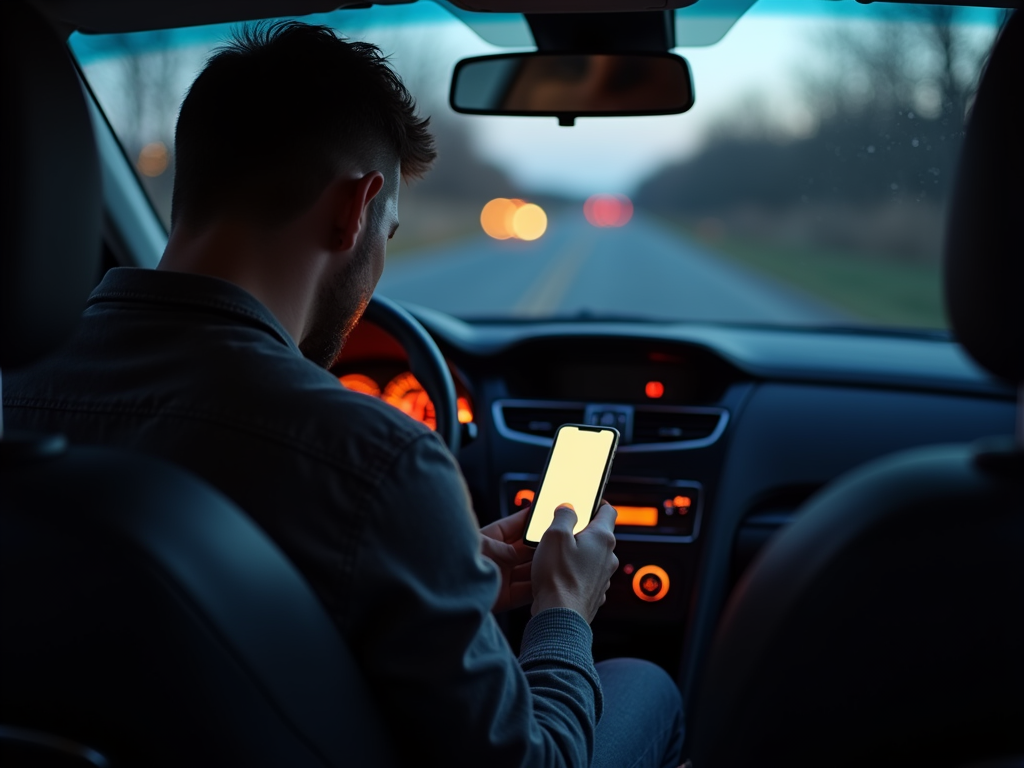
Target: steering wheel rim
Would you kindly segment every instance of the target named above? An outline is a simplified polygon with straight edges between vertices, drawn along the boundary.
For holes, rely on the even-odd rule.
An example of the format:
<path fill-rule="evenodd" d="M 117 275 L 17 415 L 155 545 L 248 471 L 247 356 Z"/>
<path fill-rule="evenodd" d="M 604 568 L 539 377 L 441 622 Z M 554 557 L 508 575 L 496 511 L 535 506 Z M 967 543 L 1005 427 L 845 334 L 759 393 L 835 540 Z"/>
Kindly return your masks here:
<path fill-rule="evenodd" d="M 453 454 L 458 451 L 460 442 L 460 425 L 458 420 L 457 399 L 454 381 L 447 364 L 436 343 L 419 321 L 397 303 L 375 293 L 362 318 L 373 323 L 395 338 L 408 355 L 411 370 L 430 398 L 434 406 L 437 432 Z"/>

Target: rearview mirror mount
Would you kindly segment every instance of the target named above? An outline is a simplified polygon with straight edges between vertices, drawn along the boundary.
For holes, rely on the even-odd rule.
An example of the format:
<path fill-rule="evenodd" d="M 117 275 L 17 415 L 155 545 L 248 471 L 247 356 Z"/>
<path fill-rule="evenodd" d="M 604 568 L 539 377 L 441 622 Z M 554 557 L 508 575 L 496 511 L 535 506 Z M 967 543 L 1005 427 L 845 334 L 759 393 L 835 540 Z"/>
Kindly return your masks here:
<path fill-rule="evenodd" d="M 459 62 L 453 74 L 449 101 L 454 111 L 466 114 L 557 117 L 561 125 L 572 126 L 577 117 L 659 115 L 683 113 L 693 106 L 694 96 L 691 73 L 686 60 L 676 54 L 664 53 L 592 54 L 528 52 L 469 58 Z"/>

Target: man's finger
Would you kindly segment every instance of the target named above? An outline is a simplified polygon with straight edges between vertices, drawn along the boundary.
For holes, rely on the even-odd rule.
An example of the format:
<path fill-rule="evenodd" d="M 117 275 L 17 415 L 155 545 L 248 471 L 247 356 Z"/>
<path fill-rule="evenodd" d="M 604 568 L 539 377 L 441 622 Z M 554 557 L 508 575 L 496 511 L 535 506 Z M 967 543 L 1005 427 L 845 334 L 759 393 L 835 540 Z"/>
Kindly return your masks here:
<path fill-rule="evenodd" d="M 503 540 L 507 542 L 513 542 L 522 538 L 525 528 L 525 524 L 530 512 L 530 507 L 528 506 L 498 521 L 498 526 Z"/>
<path fill-rule="evenodd" d="M 513 541 L 511 545 L 515 553 L 515 558 L 518 563 L 527 563 L 531 561 L 535 554 L 535 549 L 525 544 L 520 537 L 520 539 Z"/>
<path fill-rule="evenodd" d="M 501 541 L 512 542 L 522 538 L 526 520 L 529 513 L 529 506 L 485 526 L 480 531 L 487 537 Z"/>
<path fill-rule="evenodd" d="M 480 536 L 481 548 L 481 553 L 498 564 L 515 565 L 519 560 L 515 547 L 513 545 L 490 538 L 486 536 Z"/>
<path fill-rule="evenodd" d="M 616 509 L 606 502 L 601 505 L 601 506 L 591 522 L 590 527 L 595 525 L 605 528 L 610 531 L 614 531 L 614 528 L 618 513 Z"/>
<path fill-rule="evenodd" d="M 531 509 L 530 504 L 525 507 L 520 509 L 504 518 L 503 519 L 504 524 L 513 527 L 517 526 L 521 529 L 523 527 Z"/>

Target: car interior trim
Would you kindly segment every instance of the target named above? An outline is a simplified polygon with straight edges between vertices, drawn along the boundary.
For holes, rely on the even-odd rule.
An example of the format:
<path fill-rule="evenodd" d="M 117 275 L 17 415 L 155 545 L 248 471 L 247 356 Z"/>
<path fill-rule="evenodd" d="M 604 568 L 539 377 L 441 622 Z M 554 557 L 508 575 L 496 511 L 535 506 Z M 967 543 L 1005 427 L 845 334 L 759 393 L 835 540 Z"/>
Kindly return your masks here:
<path fill-rule="evenodd" d="M 681 479 L 663 479 L 644 477 L 620 476 L 612 475 L 609 480 L 609 488 L 613 489 L 618 485 L 649 486 L 653 488 L 678 489 L 697 491 L 694 495 L 696 502 L 693 509 L 694 521 L 691 533 L 684 535 L 664 533 L 638 533 L 615 531 L 616 540 L 625 541 L 664 544 L 688 544 L 693 542 L 699 537 L 704 500 L 704 485 L 698 481 Z M 499 481 L 499 488 L 506 489 L 510 484 L 525 483 L 536 485 L 540 482 L 540 474 L 511 472 L 502 474 Z M 508 517 L 514 511 L 509 508 L 507 495 L 502 491 L 500 498 L 500 513 L 502 518 Z"/>
<path fill-rule="evenodd" d="M 625 406 L 617 405 L 616 408 L 628 408 L 634 411 L 649 411 L 663 413 L 714 415 L 719 417 L 718 423 L 711 434 L 703 438 L 665 442 L 619 445 L 618 453 L 656 452 L 687 450 L 706 447 L 716 443 L 725 430 L 729 420 L 729 412 L 721 408 L 680 406 Z M 518 442 L 550 448 L 553 442 L 552 438 L 537 436 L 511 429 L 505 421 L 503 409 L 509 407 L 564 410 L 577 408 L 586 412 L 592 411 L 598 405 L 589 403 L 534 400 L 498 399 L 492 405 L 492 414 L 497 432 L 506 439 Z"/>
<path fill-rule="evenodd" d="M 549 339 L 620 337 L 635 341 L 665 341 L 703 346 L 749 376 L 770 380 L 804 383 L 864 386 L 985 396 L 1016 401 L 1016 388 L 982 369 L 949 335 L 878 331 L 870 329 L 802 328 L 702 323 L 649 323 L 617 321 L 570 321 L 470 323 L 418 305 L 404 302 L 403 306 L 429 330 L 443 348 L 454 348 L 473 355 L 498 355 L 525 341 L 534 342 Z"/>
<path fill-rule="evenodd" d="M 110 762 L 105 756 L 88 746 L 66 738 L 37 730 L 2 724 L 0 728 L 0 743 L 7 749 L 14 745 L 16 754 L 20 754 L 24 748 L 33 754 L 46 751 L 47 756 L 62 763 L 66 760 L 82 767 L 91 766 L 98 768 L 109 768 Z"/>
<path fill-rule="evenodd" d="M 124 377 L 115 357 L 91 359 L 70 333 L 96 280 L 114 266 L 156 269 L 169 242 L 179 100 L 206 52 L 249 20 L 294 19 L 380 46 L 430 122 L 441 162 L 422 185 L 402 186 L 402 235 L 378 248 L 376 292 L 321 381 L 325 398 L 342 397 L 408 431 L 448 445 L 469 521 L 504 528 L 529 513 L 560 424 L 616 427 L 621 435 L 596 502 L 615 506 L 615 565 L 589 639 L 593 663 L 630 657 L 654 664 L 674 679 L 683 702 L 683 747 L 662 761 L 673 766 L 895 763 L 1024 768 L 1024 557 L 1024 272 L 1022 168 L 1024 24 L 1023 0 L 888 0 L 845 3 L 707 0 L 635 0 L 382 0 L 16 0 L 0 33 L 10 116 L 3 153 L 8 248 L 2 248 L 0 365 L 8 391 L 6 436 L 0 410 L 0 570 L 4 571 L 0 643 L 0 764 L 43 753 L 84 765 L 148 761 L 278 765 L 393 765 L 395 749 L 431 764 L 458 761 L 464 742 L 425 738 L 382 707 L 395 691 L 348 638 L 344 598 L 321 592 L 319 549 L 308 563 L 285 529 L 274 532 L 164 458 L 159 436 L 100 447 L 78 425 L 122 417 L 119 408 L 56 412 L 91 385 L 59 372 L 40 388 L 20 386 L 19 371 L 62 347 L 104 377 Z M 692 58 L 702 97 L 680 146 L 679 122 L 568 131 L 582 72 L 604 91 L 667 87 L 647 70 L 563 60 L 565 93 L 540 102 L 553 118 L 529 131 L 452 114 L 440 86 L 466 62 L 523 55 L 536 62 L 655 51 Z M 254 454 L 222 452 L 243 496 L 288 511 L 289 478 L 261 471 Z M 306 428 L 292 417 L 278 448 L 334 451 L 355 424 L 326 412 Z M 508 648 L 518 656 L 533 612 L 524 605 L 496 616 Z M 256 385 L 247 412 L 294 405 L 312 389 L 274 390 L 265 404 Z M 494 81 L 496 103 L 539 105 L 517 93 L 524 67 Z M 142 321 L 130 328 L 145 362 L 161 348 Z M 173 367 L 154 366 L 124 381 L 140 394 Z M 258 176 L 265 157 L 248 151 L 223 154 Z M 227 401 L 261 377 L 244 368 L 223 393 Z M 177 440 L 167 459 L 194 465 L 192 440 Z M 383 599 L 365 627 L 376 633 L 396 601 Z M 304 469 L 295 492 L 327 498 Z M 19 432 L 50 417 L 65 435 Z M 618 162 L 646 175 L 634 185 L 619 180 Z M 816 88 L 789 92 L 784 67 Z M 417 516 L 402 492 L 393 516 Z M 508 210 L 502 228 L 489 227 L 489 210 Z M 414 630 L 395 642 L 422 654 Z M 321 545 L 359 530 L 331 528 Z M 535 230 L 514 222 L 529 205 Z M 406 695 L 398 706 L 433 711 Z M 751 99 L 746 70 L 763 86 Z M 160 395 L 157 416 L 175 416 Z"/>
<path fill-rule="evenodd" d="M 98 106 L 92 93 L 87 90 L 86 101 L 96 137 L 103 183 L 107 244 L 115 249 L 121 265 L 151 268 L 158 264 L 167 242 L 167 235 L 150 202 L 138 181 L 121 145 Z"/>

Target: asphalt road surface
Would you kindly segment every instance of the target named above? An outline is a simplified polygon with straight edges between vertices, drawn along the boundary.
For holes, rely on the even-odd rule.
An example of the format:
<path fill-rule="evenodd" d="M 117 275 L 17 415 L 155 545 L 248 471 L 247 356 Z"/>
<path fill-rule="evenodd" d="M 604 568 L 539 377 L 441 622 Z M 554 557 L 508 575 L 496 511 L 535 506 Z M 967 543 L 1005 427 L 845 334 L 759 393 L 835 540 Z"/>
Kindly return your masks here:
<path fill-rule="evenodd" d="M 549 316 L 600 315 L 634 316 L 662 320 L 693 320 L 791 324 L 817 324 L 849 321 L 849 317 L 811 298 L 713 254 L 700 245 L 650 219 L 638 215 L 622 228 L 595 229 L 580 215 L 564 214 L 552 217 L 547 231 L 537 242 L 497 241 L 484 235 L 417 252 L 405 252 L 388 260 L 378 291 L 393 299 L 423 305 L 465 318 L 498 317 L 540 318 Z"/>

